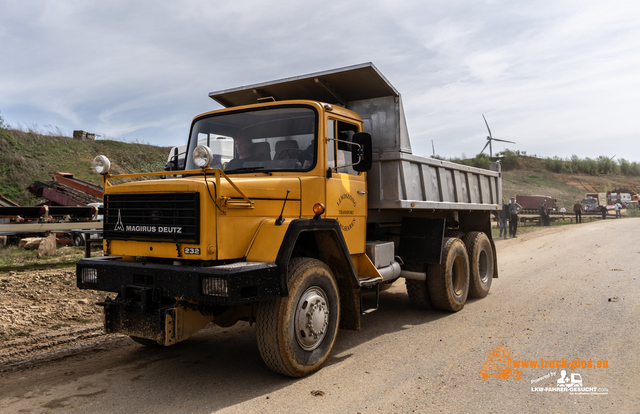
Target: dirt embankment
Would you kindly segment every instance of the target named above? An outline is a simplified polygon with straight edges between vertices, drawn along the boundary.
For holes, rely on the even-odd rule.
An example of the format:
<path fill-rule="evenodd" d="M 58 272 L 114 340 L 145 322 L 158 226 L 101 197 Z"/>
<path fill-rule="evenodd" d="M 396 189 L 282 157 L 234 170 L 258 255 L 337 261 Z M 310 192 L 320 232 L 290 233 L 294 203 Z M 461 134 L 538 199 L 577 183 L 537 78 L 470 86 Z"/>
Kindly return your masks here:
<path fill-rule="evenodd" d="M 640 191 L 640 177 L 614 176 L 594 176 L 571 174 L 554 174 L 559 180 L 568 185 L 572 186 L 585 192 L 605 192 L 623 188 L 636 192 Z"/>
<path fill-rule="evenodd" d="M 95 291 L 76 289 L 75 268 L 64 269 L 0 273 L 0 364 L 6 363 L 17 358 L 22 358 L 52 349 L 59 345 L 68 345 L 80 337 L 97 333 L 102 335 L 102 308 L 94 304 L 104 299 L 105 294 Z"/>
<path fill-rule="evenodd" d="M 581 200 L 587 192 L 605 192 L 624 188 L 637 193 L 640 192 L 640 177 L 632 177 L 620 175 L 599 175 L 595 176 L 580 174 L 563 174 L 550 172 L 540 165 L 540 160 L 526 160 L 519 163 L 519 170 L 503 171 L 503 194 L 506 199 L 519 195 L 543 195 L 550 196 L 557 200 L 556 204 L 570 210 L 576 200 Z"/>

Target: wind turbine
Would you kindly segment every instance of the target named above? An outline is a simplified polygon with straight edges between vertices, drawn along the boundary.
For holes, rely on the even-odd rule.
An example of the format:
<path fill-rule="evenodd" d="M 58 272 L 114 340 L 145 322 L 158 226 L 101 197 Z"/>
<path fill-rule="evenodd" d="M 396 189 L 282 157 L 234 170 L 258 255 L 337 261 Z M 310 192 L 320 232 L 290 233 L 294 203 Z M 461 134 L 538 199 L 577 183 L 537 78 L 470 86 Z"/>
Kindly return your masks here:
<path fill-rule="evenodd" d="M 486 116 L 482 115 L 488 130 L 489 134 L 489 136 L 487 136 L 487 142 L 480 153 L 481 154 L 483 153 L 485 149 L 486 149 L 488 145 L 490 149 L 490 157 L 492 157 L 492 142 L 493 140 L 502 142 L 513 143 L 515 144 L 515 142 L 499 139 L 493 138 L 489 127 L 485 117 Z"/>

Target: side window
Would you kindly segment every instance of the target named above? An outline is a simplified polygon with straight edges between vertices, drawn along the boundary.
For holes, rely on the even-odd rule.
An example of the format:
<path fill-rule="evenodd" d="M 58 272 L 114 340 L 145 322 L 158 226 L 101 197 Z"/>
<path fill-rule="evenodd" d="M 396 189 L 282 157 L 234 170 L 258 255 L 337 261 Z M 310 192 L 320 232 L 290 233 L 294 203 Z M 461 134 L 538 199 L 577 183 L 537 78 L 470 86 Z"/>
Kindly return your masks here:
<path fill-rule="evenodd" d="M 351 167 L 353 145 L 351 145 L 347 142 L 352 142 L 354 134 L 358 132 L 358 125 L 350 124 L 345 122 L 329 119 L 327 123 L 327 145 L 328 167 L 333 170 L 338 172 L 357 175 L 358 173 Z"/>
<path fill-rule="evenodd" d="M 352 168 L 352 152 L 356 147 L 347 143 L 348 142 L 352 142 L 354 134 L 358 132 L 358 127 L 356 125 L 338 121 L 337 136 L 337 152 L 338 172 L 357 175 L 358 173 Z"/>

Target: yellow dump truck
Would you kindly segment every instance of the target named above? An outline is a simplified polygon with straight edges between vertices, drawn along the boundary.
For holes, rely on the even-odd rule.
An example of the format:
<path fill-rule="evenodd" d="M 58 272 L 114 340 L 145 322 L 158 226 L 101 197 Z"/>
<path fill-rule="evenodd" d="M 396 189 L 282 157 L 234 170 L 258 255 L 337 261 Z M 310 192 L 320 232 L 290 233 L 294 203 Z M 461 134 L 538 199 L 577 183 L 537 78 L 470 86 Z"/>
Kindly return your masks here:
<path fill-rule="evenodd" d="M 339 329 L 360 330 L 363 315 L 377 308 L 379 291 L 403 277 L 411 303 L 418 307 L 460 311 L 468 296 L 485 297 L 497 272 L 495 247 L 491 237 L 490 217 L 501 201 L 501 179 L 498 163 L 490 171 L 412 155 L 400 93 L 369 63 L 212 93 L 208 95 L 225 108 L 194 117 L 188 139 L 186 168 L 176 176 L 155 180 L 167 172 L 121 175 L 109 175 L 110 161 L 104 156 L 95 157 L 94 166 L 104 179 L 104 257 L 79 260 L 77 267 L 77 286 L 82 289 L 96 289 L 114 294 L 98 305 L 104 306 L 106 332 L 128 334 L 134 341 L 151 346 L 168 346 L 184 340 L 211 322 L 226 328 L 241 320 L 255 323 L 258 348 L 268 368 L 296 378 L 317 371 L 329 357 Z M 214 139 L 234 142 L 234 158 L 227 162 L 202 141 Z M 362 295 L 369 290 L 373 303 L 370 307 L 363 306 Z"/>

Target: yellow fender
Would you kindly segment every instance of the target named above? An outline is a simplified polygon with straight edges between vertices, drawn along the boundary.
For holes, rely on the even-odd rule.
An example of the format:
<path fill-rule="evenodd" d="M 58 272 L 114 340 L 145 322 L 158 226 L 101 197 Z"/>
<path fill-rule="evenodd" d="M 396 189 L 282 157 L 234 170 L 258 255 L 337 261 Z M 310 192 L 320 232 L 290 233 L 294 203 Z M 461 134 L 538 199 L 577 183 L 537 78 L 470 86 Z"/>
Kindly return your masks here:
<path fill-rule="evenodd" d="M 252 262 L 257 262 L 274 263 L 281 246 L 282 242 L 292 220 L 286 220 L 280 225 L 275 225 L 276 219 L 265 219 L 260 224 L 252 240 L 249 245 L 245 256 L 247 261 Z"/>

